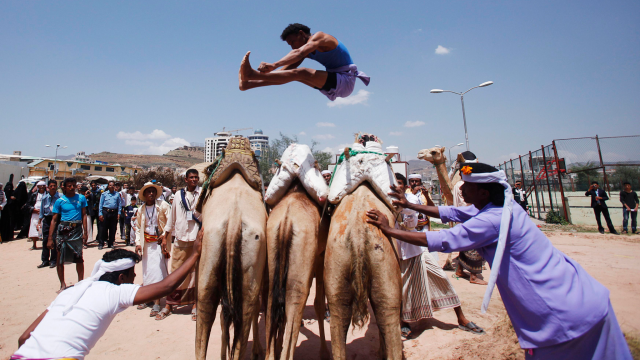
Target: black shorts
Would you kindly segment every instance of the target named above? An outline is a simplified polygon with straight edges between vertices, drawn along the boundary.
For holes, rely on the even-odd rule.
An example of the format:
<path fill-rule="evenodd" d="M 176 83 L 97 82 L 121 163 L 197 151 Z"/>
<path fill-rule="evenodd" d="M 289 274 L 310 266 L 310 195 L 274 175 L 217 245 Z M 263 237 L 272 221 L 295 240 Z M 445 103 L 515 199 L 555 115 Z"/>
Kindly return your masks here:
<path fill-rule="evenodd" d="M 337 86 L 337 76 L 335 72 L 328 72 L 327 80 L 326 81 L 322 88 L 317 88 L 316 86 L 316 89 L 320 90 L 329 91 L 336 88 Z"/>

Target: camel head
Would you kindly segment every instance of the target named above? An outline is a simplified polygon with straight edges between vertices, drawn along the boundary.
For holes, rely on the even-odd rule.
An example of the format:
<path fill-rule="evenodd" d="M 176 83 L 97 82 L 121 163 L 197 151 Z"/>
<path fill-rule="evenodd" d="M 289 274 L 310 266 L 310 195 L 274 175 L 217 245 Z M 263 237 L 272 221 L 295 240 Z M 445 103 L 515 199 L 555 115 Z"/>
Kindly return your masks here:
<path fill-rule="evenodd" d="M 425 160 L 435 164 L 436 162 L 441 163 L 446 161 L 445 151 L 445 147 L 435 147 L 419 151 L 418 155 L 418 159 Z"/>

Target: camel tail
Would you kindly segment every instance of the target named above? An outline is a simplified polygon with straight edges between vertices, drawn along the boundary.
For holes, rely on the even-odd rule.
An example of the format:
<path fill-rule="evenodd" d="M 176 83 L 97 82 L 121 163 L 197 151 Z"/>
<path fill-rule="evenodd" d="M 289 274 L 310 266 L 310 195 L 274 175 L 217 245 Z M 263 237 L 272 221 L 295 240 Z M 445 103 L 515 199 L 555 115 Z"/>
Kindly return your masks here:
<path fill-rule="evenodd" d="M 369 318 L 369 313 L 367 308 L 370 289 L 370 273 L 367 255 L 365 253 L 365 249 L 367 240 L 365 236 L 364 240 L 351 238 L 351 245 L 352 259 L 350 272 L 351 278 L 351 288 L 353 296 L 352 305 L 352 317 L 351 322 L 354 327 L 362 328 Z"/>
<path fill-rule="evenodd" d="M 275 337 L 283 334 L 286 322 L 286 308 L 285 304 L 286 298 L 286 285 L 288 276 L 290 251 L 293 238 L 293 226 L 287 215 L 284 220 L 279 225 L 277 231 L 277 237 L 278 241 L 275 252 L 275 264 L 273 284 L 271 291 L 272 295 L 271 316 L 271 321 L 268 338 L 268 342 Z"/>
<path fill-rule="evenodd" d="M 242 263 L 241 259 L 242 233 L 242 225 L 241 218 L 238 216 L 230 219 L 225 241 L 223 243 L 222 256 L 225 260 L 221 266 L 223 282 L 222 287 L 222 314 L 225 325 L 228 326 L 233 323 L 233 342 L 229 341 L 229 332 L 226 333 L 227 352 L 232 360 L 234 359 L 235 352 L 230 350 L 235 348 L 237 344 L 241 339 L 243 326 L 243 318 L 242 307 L 243 303 L 242 288 Z"/>

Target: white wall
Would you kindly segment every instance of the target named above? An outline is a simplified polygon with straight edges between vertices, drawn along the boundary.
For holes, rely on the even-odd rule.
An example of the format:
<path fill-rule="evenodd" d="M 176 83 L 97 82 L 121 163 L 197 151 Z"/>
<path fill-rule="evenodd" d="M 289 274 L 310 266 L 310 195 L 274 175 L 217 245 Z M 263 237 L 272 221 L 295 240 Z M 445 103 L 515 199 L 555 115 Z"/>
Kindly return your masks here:
<path fill-rule="evenodd" d="M 9 180 L 11 174 L 15 175 L 13 183 L 14 187 L 16 186 L 18 181 L 19 181 L 23 175 L 25 178 L 29 176 L 29 169 L 26 163 L 20 163 L 16 162 L 8 163 L 0 163 L 0 183 L 6 184 Z"/>

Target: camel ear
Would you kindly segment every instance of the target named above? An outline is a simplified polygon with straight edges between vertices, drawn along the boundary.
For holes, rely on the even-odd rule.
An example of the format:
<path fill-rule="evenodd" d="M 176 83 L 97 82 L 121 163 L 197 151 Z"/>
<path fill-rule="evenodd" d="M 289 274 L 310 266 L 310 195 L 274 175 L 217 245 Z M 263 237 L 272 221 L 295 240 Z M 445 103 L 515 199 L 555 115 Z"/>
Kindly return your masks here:
<path fill-rule="evenodd" d="M 444 154 L 446 147 L 442 146 L 444 147 L 441 147 L 440 152 Z"/>
<path fill-rule="evenodd" d="M 320 169 L 320 167 L 317 160 L 315 160 L 314 165 L 314 166 L 318 171 L 322 171 Z"/>

